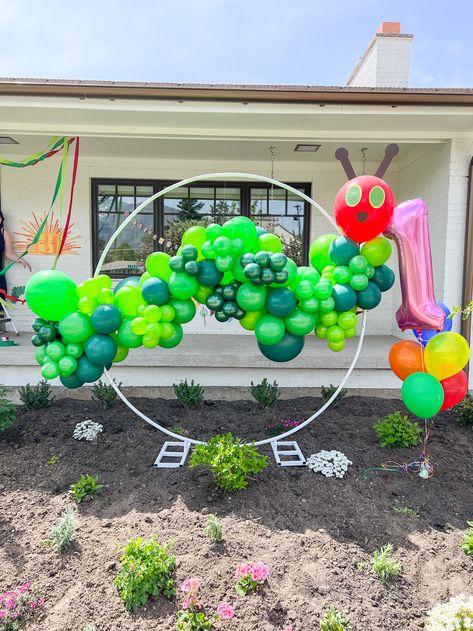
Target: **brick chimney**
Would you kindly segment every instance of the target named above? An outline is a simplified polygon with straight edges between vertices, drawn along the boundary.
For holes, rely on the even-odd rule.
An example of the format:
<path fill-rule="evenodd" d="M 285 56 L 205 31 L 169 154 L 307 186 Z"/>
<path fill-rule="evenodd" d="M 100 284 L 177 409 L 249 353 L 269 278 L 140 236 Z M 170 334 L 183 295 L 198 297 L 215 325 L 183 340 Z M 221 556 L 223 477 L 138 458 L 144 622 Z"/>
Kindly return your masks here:
<path fill-rule="evenodd" d="M 372 40 L 352 72 L 347 82 L 347 86 L 356 87 L 385 87 L 402 88 L 408 86 L 409 70 L 410 46 L 414 35 L 401 33 L 401 22 L 382 22 Z"/>

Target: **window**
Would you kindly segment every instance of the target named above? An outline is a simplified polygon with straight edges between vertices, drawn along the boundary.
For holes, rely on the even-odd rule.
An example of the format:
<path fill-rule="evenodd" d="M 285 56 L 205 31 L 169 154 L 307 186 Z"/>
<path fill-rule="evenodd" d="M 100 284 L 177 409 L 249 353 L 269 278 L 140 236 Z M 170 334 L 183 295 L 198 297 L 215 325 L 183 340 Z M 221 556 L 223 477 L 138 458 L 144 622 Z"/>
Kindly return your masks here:
<path fill-rule="evenodd" d="M 221 224 L 239 214 L 251 217 L 255 223 L 278 235 L 284 243 L 284 252 L 302 266 L 307 260 L 309 233 L 309 205 L 297 196 L 284 190 L 266 185 L 243 182 L 219 183 L 201 183 L 177 189 L 146 207 L 122 232 L 109 251 L 102 268 L 103 272 L 115 277 L 142 273 L 147 256 L 153 251 L 162 250 L 174 255 L 179 245 L 182 234 L 191 225 L 200 224 L 204 226 L 214 222 Z M 105 246 L 116 229 L 133 210 L 147 198 L 170 184 L 166 181 L 141 181 L 92 179 L 93 235 L 93 268 L 96 266 Z M 290 184 L 295 188 L 310 196 L 310 184 Z"/>

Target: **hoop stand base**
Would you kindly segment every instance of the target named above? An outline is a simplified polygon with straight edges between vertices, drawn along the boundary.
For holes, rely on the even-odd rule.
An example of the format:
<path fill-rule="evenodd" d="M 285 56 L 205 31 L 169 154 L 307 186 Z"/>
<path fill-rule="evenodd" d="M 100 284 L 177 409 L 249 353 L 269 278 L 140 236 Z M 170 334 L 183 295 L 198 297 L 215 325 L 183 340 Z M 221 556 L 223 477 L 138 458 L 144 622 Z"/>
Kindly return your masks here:
<path fill-rule="evenodd" d="M 182 467 L 185 463 L 190 449 L 191 443 L 187 441 L 166 441 L 160 451 L 153 465 L 156 468 L 177 468 Z"/>
<path fill-rule="evenodd" d="M 281 441 L 275 440 L 270 443 L 271 445 L 274 457 L 278 466 L 285 467 L 305 466 L 306 462 L 305 458 L 297 442 L 295 441 Z"/>

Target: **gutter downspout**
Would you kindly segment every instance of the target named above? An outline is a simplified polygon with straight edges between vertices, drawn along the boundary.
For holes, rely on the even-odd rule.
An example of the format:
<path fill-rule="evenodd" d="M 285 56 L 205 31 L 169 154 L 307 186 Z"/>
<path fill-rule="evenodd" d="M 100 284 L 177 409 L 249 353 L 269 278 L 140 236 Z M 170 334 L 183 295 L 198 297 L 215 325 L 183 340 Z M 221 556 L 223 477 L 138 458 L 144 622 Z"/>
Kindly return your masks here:
<path fill-rule="evenodd" d="M 469 164 L 468 177 L 468 185 L 466 215 L 465 238 L 464 257 L 464 271 L 462 297 L 462 306 L 467 305 L 473 299 L 473 156 Z M 470 345 L 471 341 L 471 315 L 470 318 L 461 321 L 461 333 Z M 469 363 L 465 368 L 465 372 L 469 373 Z"/>

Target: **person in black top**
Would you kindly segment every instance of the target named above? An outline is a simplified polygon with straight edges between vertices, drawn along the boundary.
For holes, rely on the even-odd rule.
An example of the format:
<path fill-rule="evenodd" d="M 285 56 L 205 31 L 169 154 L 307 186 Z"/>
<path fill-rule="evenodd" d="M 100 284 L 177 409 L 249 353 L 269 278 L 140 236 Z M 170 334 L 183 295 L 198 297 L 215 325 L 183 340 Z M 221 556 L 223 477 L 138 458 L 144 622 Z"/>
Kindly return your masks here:
<path fill-rule="evenodd" d="M 2 211 L 0 209 L 0 271 L 3 270 L 5 258 L 20 264 L 27 270 L 31 272 L 31 266 L 24 258 L 20 258 L 13 245 L 13 240 L 11 234 L 5 227 L 4 221 L 5 221 Z M 6 295 L 2 292 L 7 292 L 7 287 L 5 273 L 0 276 L 0 290 L 0 297 L 4 300 Z M 0 318 L 4 317 L 4 313 L 0 303 Z"/>

